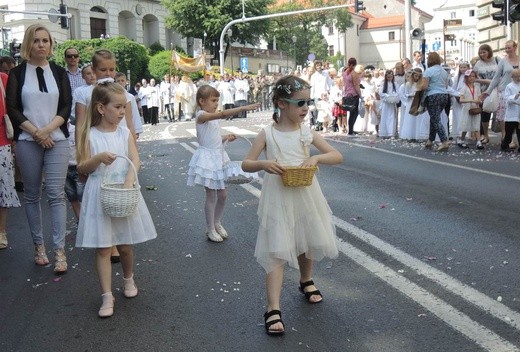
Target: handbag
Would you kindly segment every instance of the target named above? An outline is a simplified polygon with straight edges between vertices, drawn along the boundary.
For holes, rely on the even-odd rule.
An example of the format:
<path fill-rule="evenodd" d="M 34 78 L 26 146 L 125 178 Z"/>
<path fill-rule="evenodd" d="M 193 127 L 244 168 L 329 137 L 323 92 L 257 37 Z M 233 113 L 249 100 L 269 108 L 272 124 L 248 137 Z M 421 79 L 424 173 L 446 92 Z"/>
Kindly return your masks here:
<path fill-rule="evenodd" d="M 359 103 L 358 98 L 358 96 L 350 96 L 346 97 L 342 97 L 342 108 L 343 110 L 351 112 L 351 111 L 355 110 L 356 106 L 357 108 Z"/>
<path fill-rule="evenodd" d="M 422 102 L 424 94 L 424 91 L 420 90 L 422 91 L 416 91 L 414 96 L 409 110 L 409 114 L 413 116 L 417 116 L 423 113 L 424 111 L 424 107 L 421 102 Z"/>
<path fill-rule="evenodd" d="M 491 92 L 485 99 L 483 102 L 482 106 L 482 110 L 486 112 L 492 113 L 497 111 L 499 103 L 497 90 L 496 88 L 491 91 Z"/>
<path fill-rule="evenodd" d="M 2 98 L 4 110 L 4 117 L 3 117 L 5 125 L 7 139 L 13 139 L 14 137 L 14 129 L 11 121 L 7 113 L 6 102 L 6 96 L 4 87 L 2 82 L 0 82 L 0 88 L 2 92 Z"/>
<path fill-rule="evenodd" d="M 476 107 L 474 108 L 470 108 L 468 112 L 469 112 L 470 115 L 478 115 L 482 112 L 482 108 L 480 107 Z"/>

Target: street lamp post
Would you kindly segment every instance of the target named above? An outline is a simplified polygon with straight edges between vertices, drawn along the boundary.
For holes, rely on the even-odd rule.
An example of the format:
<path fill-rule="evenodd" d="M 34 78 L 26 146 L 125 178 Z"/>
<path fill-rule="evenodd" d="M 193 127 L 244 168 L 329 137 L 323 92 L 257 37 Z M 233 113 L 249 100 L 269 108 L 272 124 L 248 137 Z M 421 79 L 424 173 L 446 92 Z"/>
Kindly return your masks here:
<path fill-rule="evenodd" d="M 291 39 L 292 39 L 293 45 L 294 62 L 294 67 L 295 71 L 297 66 L 296 63 L 296 44 L 297 38 L 294 34 Z"/>
<path fill-rule="evenodd" d="M 231 62 L 231 70 L 232 76 L 234 71 L 233 65 L 232 50 L 231 39 L 232 33 L 233 33 L 231 28 L 229 28 L 226 32 L 227 36 L 229 53 L 229 57 Z"/>

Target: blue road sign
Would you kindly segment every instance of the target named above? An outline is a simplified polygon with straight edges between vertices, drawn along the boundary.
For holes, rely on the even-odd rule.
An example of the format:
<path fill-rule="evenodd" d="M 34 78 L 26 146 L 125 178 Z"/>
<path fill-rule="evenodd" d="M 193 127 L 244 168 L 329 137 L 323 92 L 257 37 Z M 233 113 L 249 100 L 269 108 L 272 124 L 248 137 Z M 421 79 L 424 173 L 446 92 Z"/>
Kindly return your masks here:
<path fill-rule="evenodd" d="M 240 68 L 241 72 L 246 73 L 249 71 L 248 68 L 248 58 L 246 57 L 241 57 L 240 60 Z"/>

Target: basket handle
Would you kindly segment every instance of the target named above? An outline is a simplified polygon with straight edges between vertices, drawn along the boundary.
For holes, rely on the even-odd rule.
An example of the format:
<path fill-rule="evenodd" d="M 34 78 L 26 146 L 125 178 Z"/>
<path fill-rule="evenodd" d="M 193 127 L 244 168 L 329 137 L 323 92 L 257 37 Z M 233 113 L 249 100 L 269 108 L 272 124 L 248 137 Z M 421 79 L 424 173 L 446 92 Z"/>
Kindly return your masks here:
<path fill-rule="evenodd" d="M 121 158 L 127 161 L 127 162 L 130 166 L 134 174 L 135 178 L 135 182 L 136 188 L 140 189 L 140 185 L 139 183 L 137 171 L 133 163 L 129 158 L 124 155 L 116 155 L 116 158 Z M 107 165 L 105 168 L 103 175 L 103 183 L 105 183 L 107 173 L 107 169 L 108 169 L 110 165 Z"/>
<path fill-rule="evenodd" d="M 247 138 L 239 135 L 234 135 L 238 138 L 244 139 L 246 141 L 251 145 L 249 146 L 252 146 L 252 142 Z M 225 149 L 225 146 L 230 142 L 226 139 L 227 140 L 223 142 L 223 146 Z"/>

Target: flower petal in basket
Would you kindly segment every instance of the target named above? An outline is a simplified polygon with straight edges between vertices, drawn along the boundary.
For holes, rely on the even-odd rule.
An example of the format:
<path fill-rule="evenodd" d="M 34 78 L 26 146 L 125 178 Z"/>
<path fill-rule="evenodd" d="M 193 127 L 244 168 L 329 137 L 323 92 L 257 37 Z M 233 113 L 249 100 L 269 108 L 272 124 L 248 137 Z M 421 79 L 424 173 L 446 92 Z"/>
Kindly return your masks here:
<path fill-rule="evenodd" d="M 242 162 L 240 161 L 228 161 L 224 166 L 224 175 L 226 184 L 241 184 L 250 183 L 259 179 L 258 173 L 249 173 L 242 170 L 241 166 Z"/>

